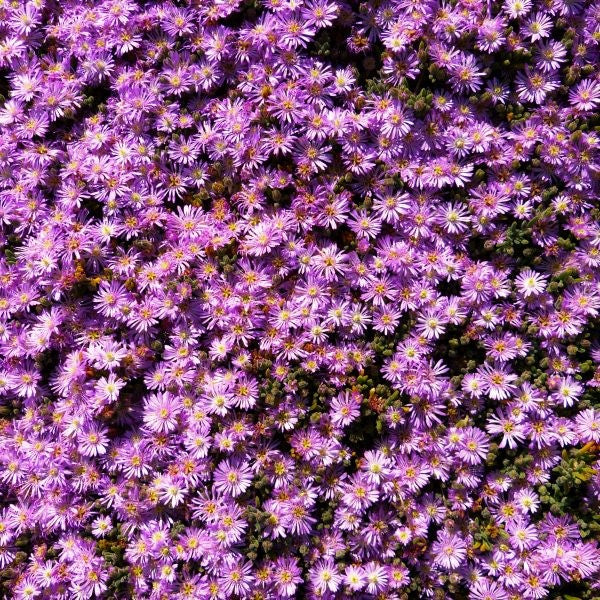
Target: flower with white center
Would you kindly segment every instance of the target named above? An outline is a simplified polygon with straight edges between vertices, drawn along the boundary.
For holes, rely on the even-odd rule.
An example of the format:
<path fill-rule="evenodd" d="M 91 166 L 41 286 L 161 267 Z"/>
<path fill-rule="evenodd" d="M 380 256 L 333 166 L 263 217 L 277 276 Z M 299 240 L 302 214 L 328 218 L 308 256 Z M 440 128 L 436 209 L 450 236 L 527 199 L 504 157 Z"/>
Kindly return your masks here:
<path fill-rule="evenodd" d="M 546 277 L 530 269 L 525 269 L 515 280 L 515 284 L 520 294 L 527 298 L 530 296 L 538 296 L 546 289 L 547 281 Z"/>

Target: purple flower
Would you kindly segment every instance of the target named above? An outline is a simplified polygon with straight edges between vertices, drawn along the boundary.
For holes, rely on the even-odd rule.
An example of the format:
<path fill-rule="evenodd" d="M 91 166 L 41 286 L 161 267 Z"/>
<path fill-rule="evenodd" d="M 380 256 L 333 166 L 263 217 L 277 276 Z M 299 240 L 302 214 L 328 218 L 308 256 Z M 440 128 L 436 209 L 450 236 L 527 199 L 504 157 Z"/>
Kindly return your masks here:
<path fill-rule="evenodd" d="M 597 6 L 587 3 L 506 0 L 500 3 L 345 3 L 333 0 L 212 1 L 188 3 L 66 2 L 3 3 L 0 13 L 0 448 L 0 586 L 19 598 L 163 597 L 212 599 L 247 598 L 428 597 L 464 593 L 475 599 L 546 598 L 564 583 L 582 596 L 594 596 L 599 548 L 588 532 L 600 495 L 596 450 L 600 437 L 594 390 L 600 386 L 600 349 L 595 341 L 599 308 L 598 147 Z M 572 517 L 551 514 L 567 505 Z"/>
<path fill-rule="evenodd" d="M 452 534 L 443 529 L 438 535 L 436 540 L 432 545 L 432 551 L 434 554 L 434 562 L 443 568 L 449 570 L 457 569 L 465 559 L 467 555 L 466 550 L 466 545 L 463 539 L 455 534 Z"/>
<path fill-rule="evenodd" d="M 311 570 L 310 578 L 316 592 L 322 595 L 328 592 L 334 593 L 338 590 L 342 580 L 337 567 L 331 559 L 326 559 L 318 562 Z"/>
<path fill-rule="evenodd" d="M 252 473 L 248 464 L 239 460 L 234 460 L 226 459 L 219 464 L 214 473 L 214 483 L 216 491 L 236 497 L 243 493 L 250 485 L 252 478 Z"/>

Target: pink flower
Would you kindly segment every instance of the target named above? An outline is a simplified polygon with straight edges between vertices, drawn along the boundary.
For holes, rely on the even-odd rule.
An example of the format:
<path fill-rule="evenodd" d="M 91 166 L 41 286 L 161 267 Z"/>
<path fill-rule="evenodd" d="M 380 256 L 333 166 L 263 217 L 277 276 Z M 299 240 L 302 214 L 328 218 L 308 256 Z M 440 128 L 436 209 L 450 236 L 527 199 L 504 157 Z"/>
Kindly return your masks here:
<path fill-rule="evenodd" d="M 526 298 L 532 295 L 536 296 L 540 294 L 545 290 L 547 281 L 546 277 L 530 269 L 526 269 L 519 274 L 515 280 L 515 284 L 519 292 Z"/>
<path fill-rule="evenodd" d="M 342 578 L 337 567 L 330 558 L 321 560 L 310 569 L 310 579 L 317 593 L 322 595 L 328 592 L 336 593 L 339 588 L 342 581 Z"/>
<path fill-rule="evenodd" d="M 456 534 L 450 534 L 447 530 L 443 530 L 438 533 L 437 539 L 432 546 L 432 551 L 434 555 L 434 562 L 443 568 L 449 570 L 457 569 L 463 562 L 466 558 L 467 554 L 466 550 L 467 546 L 464 540 Z"/>
<path fill-rule="evenodd" d="M 274 582 L 278 592 L 282 597 L 287 598 L 293 597 L 296 592 L 298 584 L 302 582 L 301 571 L 297 563 L 297 559 L 289 557 L 279 557 L 274 564 Z"/>
<path fill-rule="evenodd" d="M 96 382 L 96 397 L 101 402 L 107 401 L 111 403 L 116 401 L 118 399 L 120 391 L 126 384 L 126 382 L 116 377 L 115 373 L 109 373 L 108 378 L 102 377 Z"/>
<path fill-rule="evenodd" d="M 569 101 L 576 109 L 584 111 L 590 111 L 600 104 L 600 84 L 596 81 L 589 79 L 585 79 L 578 84 L 575 89 L 572 89 L 569 93 Z"/>
<path fill-rule="evenodd" d="M 579 413 L 575 418 L 575 430 L 583 443 L 593 442 L 600 443 L 600 411 L 596 410 L 593 408 L 588 408 Z"/>
<path fill-rule="evenodd" d="M 458 454 L 459 457 L 471 464 L 479 464 L 486 458 L 489 448 L 489 441 L 486 435 L 479 429 L 470 427 L 466 429 L 463 433 Z"/>
<path fill-rule="evenodd" d="M 250 485 L 253 475 L 251 470 L 248 464 L 240 459 L 225 459 L 219 463 L 214 473 L 214 486 L 216 490 L 234 497 L 241 495 Z"/>
<path fill-rule="evenodd" d="M 486 387 L 486 391 L 490 398 L 497 400 L 502 400 L 508 398 L 510 394 L 516 387 L 512 382 L 518 378 L 515 374 L 507 372 L 504 366 L 494 366 L 486 363 L 480 369 Z"/>
<path fill-rule="evenodd" d="M 173 431 L 177 426 L 177 419 L 181 410 L 180 401 L 168 392 L 162 392 L 148 396 L 144 404 L 144 424 L 152 431 L 160 433 Z"/>
<path fill-rule="evenodd" d="M 79 451 L 86 456 L 95 456 L 105 454 L 108 446 L 109 441 L 104 428 L 101 428 L 97 425 L 90 425 L 79 432 L 77 436 L 79 447 Z"/>

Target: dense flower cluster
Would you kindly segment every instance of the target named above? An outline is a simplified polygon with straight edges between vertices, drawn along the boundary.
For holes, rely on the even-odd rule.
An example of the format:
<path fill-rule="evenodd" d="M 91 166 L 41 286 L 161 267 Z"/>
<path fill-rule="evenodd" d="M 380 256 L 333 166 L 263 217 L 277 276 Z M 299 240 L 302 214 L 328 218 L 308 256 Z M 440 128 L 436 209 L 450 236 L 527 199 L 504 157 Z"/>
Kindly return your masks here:
<path fill-rule="evenodd" d="M 599 597 L 599 587 L 600 303 L 599 110 L 600 3 L 575 0 L 199 0 L 184 2 L 0 0 L 0 596 L 18 599 L 150 598 L 155 599 L 416 598 L 490 600 Z"/>

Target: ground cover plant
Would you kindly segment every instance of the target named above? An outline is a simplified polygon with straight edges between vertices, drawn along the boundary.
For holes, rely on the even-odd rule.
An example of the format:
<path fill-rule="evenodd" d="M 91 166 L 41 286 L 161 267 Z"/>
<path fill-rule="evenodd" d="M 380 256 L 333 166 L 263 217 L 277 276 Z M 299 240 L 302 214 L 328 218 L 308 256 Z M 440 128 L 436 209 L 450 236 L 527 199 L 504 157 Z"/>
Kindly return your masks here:
<path fill-rule="evenodd" d="M 600 3 L 574 0 L 199 0 L 183 2 L 0 0 L 0 597 L 13 599 L 323 599 L 590 600 L 600 598 L 600 345 L 599 65 Z"/>

